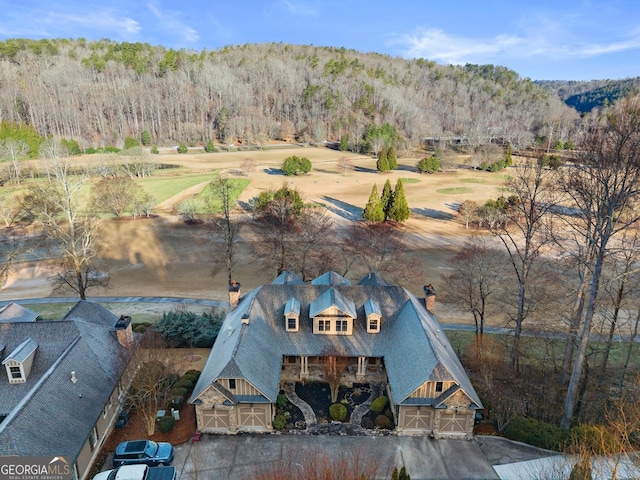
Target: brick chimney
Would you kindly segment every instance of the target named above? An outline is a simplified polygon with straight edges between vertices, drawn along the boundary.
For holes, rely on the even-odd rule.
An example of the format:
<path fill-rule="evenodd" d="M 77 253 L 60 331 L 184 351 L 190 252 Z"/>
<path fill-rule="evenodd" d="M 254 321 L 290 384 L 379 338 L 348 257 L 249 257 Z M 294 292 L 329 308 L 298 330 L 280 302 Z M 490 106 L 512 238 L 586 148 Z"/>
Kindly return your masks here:
<path fill-rule="evenodd" d="M 131 324 L 131 317 L 127 316 L 121 315 L 118 321 L 115 326 L 118 342 L 122 345 L 128 348 L 132 345 L 134 340 L 133 335 Z"/>
<path fill-rule="evenodd" d="M 241 285 L 234 280 L 229 286 L 229 297 L 230 309 L 233 310 L 237 305 L 239 301 L 240 295 L 240 289 Z"/>
<path fill-rule="evenodd" d="M 435 309 L 435 300 L 436 296 L 434 287 L 430 284 L 423 287 L 425 295 L 425 304 L 426 308 L 430 313 L 434 313 Z"/>

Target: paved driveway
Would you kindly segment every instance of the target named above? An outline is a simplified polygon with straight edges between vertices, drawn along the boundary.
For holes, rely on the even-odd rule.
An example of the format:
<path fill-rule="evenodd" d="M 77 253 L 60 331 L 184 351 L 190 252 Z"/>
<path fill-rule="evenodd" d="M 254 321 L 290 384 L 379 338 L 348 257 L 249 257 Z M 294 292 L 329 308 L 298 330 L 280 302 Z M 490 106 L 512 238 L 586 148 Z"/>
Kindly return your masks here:
<path fill-rule="evenodd" d="M 389 480 L 392 467 L 404 465 L 413 480 L 432 479 L 499 479 L 492 465 L 535 459 L 555 454 L 497 437 L 478 437 L 475 441 L 457 440 L 436 440 L 425 437 L 390 436 L 384 437 L 352 436 L 275 435 L 247 435 L 231 436 L 203 435 L 198 443 L 187 443 L 176 447 L 174 464 L 178 472 L 178 480 L 249 480 L 254 478 L 256 470 L 281 461 L 291 461 L 322 453 L 333 459 L 342 452 L 356 452 L 366 462 L 376 462 L 388 471 L 381 470 L 381 478 Z M 301 462 L 297 467 L 304 468 Z"/>

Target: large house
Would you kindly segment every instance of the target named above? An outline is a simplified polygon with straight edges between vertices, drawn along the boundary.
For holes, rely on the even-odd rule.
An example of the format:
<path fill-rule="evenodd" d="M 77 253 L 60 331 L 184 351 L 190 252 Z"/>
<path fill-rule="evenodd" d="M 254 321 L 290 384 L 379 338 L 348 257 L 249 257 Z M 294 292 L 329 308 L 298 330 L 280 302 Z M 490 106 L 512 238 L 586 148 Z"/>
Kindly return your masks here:
<path fill-rule="evenodd" d="M 204 433 L 271 432 L 277 396 L 286 382 L 322 380 L 323 358 L 329 352 L 338 352 L 347 359 L 342 381 L 347 386 L 356 382 L 377 382 L 384 386 L 394 413 L 396 431 L 401 434 L 426 434 L 438 437 L 468 437 L 472 435 L 476 410 L 482 408 L 481 402 L 433 312 L 435 291 L 425 288 L 425 298 L 419 298 L 404 288 L 387 284 L 378 274 L 370 274 L 355 285 L 340 275 L 330 272 L 306 284 L 292 273 L 285 272 L 269 284 L 261 286 L 240 298 L 239 285 L 233 285 L 230 291 L 232 309 L 226 318 L 190 400 L 196 407 L 197 429 Z"/>
<path fill-rule="evenodd" d="M 93 461 L 119 413 L 122 396 L 126 391 L 123 374 L 128 366 L 133 338 L 129 317 L 117 317 L 98 304 L 80 300 L 61 321 L 36 321 L 37 314 L 17 305 L 12 305 L 0 310 L 0 455 L 64 457 L 72 467 L 73 479 L 86 479 Z"/>

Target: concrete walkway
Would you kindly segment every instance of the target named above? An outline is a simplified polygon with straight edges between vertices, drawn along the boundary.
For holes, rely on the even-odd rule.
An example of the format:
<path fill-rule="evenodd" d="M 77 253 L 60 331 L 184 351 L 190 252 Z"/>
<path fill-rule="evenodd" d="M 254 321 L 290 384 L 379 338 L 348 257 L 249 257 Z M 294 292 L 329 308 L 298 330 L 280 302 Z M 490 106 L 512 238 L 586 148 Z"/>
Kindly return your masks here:
<path fill-rule="evenodd" d="M 317 424 L 317 418 L 310 405 L 306 402 L 298 397 L 295 391 L 295 383 L 286 383 L 284 387 L 285 394 L 290 402 L 301 410 L 304 416 L 306 425 L 306 429 L 308 429 L 312 426 Z"/>

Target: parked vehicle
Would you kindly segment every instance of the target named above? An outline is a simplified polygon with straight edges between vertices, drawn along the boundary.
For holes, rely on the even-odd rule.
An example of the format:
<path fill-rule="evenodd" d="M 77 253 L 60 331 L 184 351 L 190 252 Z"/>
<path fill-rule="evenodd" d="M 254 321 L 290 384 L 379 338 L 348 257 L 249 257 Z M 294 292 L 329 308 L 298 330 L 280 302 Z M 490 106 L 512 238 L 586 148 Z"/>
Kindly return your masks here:
<path fill-rule="evenodd" d="M 116 467 L 123 465 L 140 464 L 145 464 L 150 466 L 169 465 L 173 462 L 174 454 L 172 444 L 165 442 L 156 442 L 148 440 L 135 440 L 122 442 L 116 447 L 113 458 L 113 466 Z"/>
<path fill-rule="evenodd" d="M 144 464 L 137 464 L 135 465 L 124 465 L 108 471 L 101 472 L 94 477 L 93 480 L 176 480 L 176 468 L 172 466 L 150 467 Z"/>

